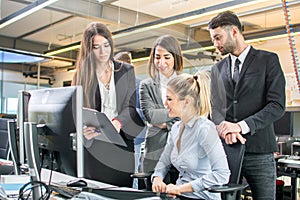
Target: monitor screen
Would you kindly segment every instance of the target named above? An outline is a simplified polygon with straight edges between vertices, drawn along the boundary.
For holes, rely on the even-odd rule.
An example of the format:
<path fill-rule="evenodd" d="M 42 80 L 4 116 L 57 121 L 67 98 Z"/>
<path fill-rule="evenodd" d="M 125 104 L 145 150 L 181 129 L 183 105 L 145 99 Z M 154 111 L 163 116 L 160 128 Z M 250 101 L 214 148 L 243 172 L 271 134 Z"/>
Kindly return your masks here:
<path fill-rule="evenodd" d="M 78 133 L 82 136 L 82 123 L 80 111 L 82 110 L 82 88 L 79 86 L 72 86 L 68 87 L 54 88 L 47 89 L 33 90 L 29 91 L 31 96 L 28 105 L 28 122 L 36 124 L 37 143 L 38 143 L 40 154 L 41 155 L 40 160 L 41 167 L 50 169 L 70 175 L 77 176 L 76 142 Z M 33 145 L 31 144 L 26 144 L 27 145 Z"/>
<path fill-rule="evenodd" d="M 278 137 L 286 136 L 291 137 L 293 136 L 293 112 L 285 112 L 285 113 L 281 118 L 274 122 L 274 127 L 275 135 Z"/>

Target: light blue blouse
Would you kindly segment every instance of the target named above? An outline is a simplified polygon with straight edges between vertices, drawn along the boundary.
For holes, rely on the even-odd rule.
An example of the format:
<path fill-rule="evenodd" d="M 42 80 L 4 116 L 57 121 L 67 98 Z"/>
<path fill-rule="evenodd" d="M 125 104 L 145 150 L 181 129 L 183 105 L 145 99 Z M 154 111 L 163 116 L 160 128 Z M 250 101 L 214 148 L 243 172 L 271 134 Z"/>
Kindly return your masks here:
<path fill-rule="evenodd" d="M 176 145 L 179 135 L 180 126 L 183 126 L 181 121 L 175 123 L 172 128 L 168 140 L 167 144 L 163 152 L 152 176 L 152 177 L 156 176 L 165 177 L 171 164 L 179 171 L 179 176 L 175 185 L 181 185 L 190 182 L 194 191 L 193 193 L 184 193 L 181 195 L 192 198 L 212 199 L 214 200 L 221 199 L 220 194 L 216 193 L 210 193 L 204 189 L 214 185 L 220 185 L 228 183 L 230 174 L 226 157 L 222 144 L 214 124 L 205 117 L 194 116 L 186 125 L 181 140 L 181 145 L 179 154 Z"/>

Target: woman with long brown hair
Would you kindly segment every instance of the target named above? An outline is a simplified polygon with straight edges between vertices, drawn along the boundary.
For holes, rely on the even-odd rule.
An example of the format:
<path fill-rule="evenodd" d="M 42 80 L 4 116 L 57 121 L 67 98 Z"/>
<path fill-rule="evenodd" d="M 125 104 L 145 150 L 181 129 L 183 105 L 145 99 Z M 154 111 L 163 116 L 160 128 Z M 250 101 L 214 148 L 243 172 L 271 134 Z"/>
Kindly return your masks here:
<path fill-rule="evenodd" d="M 121 146 L 93 139 L 100 133 L 93 127 L 84 127 L 84 137 L 91 145 L 86 146 L 85 151 L 85 160 L 89 159 L 89 161 L 94 160 L 93 164 L 85 165 L 85 177 L 95 179 L 115 185 L 130 187 L 132 186 L 132 180 L 129 175 L 134 172 L 134 146 L 133 139 L 143 128 L 143 123 L 136 111 L 135 75 L 133 66 L 129 64 L 118 62 L 113 60 L 113 41 L 111 32 L 104 24 L 97 22 L 93 22 L 87 26 L 83 34 L 80 51 L 77 59 L 76 70 L 73 81 L 73 85 L 81 85 L 83 89 L 84 99 L 84 106 L 105 113 L 117 131 L 122 136 L 128 147 Z M 93 172 L 98 169 L 99 173 Z M 118 163 L 123 162 L 121 166 Z"/>

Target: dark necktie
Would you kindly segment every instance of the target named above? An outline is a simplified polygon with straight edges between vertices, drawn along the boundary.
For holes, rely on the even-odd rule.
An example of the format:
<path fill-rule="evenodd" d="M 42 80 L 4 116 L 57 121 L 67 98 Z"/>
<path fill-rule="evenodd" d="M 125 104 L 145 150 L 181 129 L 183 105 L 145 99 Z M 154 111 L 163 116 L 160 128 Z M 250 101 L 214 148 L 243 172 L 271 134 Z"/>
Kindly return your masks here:
<path fill-rule="evenodd" d="M 233 82 L 235 86 L 239 78 L 239 64 L 241 63 L 238 58 L 237 58 L 235 62 L 233 76 Z"/>

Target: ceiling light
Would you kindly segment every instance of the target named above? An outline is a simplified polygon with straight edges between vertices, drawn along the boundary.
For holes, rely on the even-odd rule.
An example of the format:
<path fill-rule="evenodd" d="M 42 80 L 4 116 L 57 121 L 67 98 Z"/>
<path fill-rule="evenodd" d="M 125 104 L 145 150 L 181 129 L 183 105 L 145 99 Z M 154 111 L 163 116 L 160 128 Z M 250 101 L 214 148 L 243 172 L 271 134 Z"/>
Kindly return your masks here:
<path fill-rule="evenodd" d="M 300 35 L 300 32 L 293 32 L 295 33 L 288 34 L 284 34 L 269 36 L 258 38 L 253 39 L 249 39 L 245 41 L 248 45 L 249 44 L 257 42 L 261 42 L 271 40 L 283 38 L 290 36 L 296 36 Z M 186 53 L 199 52 L 208 50 L 212 50 L 216 48 L 213 46 L 208 46 L 206 47 L 195 48 L 193 49 L 183 50 L 182 53 Z"/>
<path fill-rule="evenodd" d="M 75 50 L 80 48 L 80 42 L 75 42 L 77 43 L 73 43 L 69 45 L 54 49 L 53 50 L 45 51 L 44 54 L 48 56 L 51 56 L 59 54 L 70 51 Z"/>
<path fill-rule="evenodd" d="M 143 57 L 134 59 L 133 58 L 132 63 L 144 61 L 151 59 L 150 58 L 148 55 L 147 57 Z"/>
<path fill-rule="evenodd" d="M 246 43 L 252 43 L 265 41 L 270 40 L 282 38 L 290 36 L 295 36 L 300 35 L 300 32 L 293 32 L 295 33 L 285 34 L 277 35 L 264 37 L 260 38 L 246 40 Z"/>
<path fill-rule="evenodd" d="M 248 6 L 253 4 L 257 4 L 261 2 L 268 1 L 266 0 L 255 0 L 257 1 L 249 0 L 242 0 L 238 1 L 231 1 L 201 9 L 178 15 L 166 18 L 151 22 L 132 27 L 118 31 L 114 32 L 114 38 L 118 38 L 133 34 L 134 33 L 138 33 L 163 27 L 171 25 L 176 24 L 195 19 L 200 17 L 217 14 L 223 11 L 235 9 L 242 7 Z"/>
<path fill-rule="evenodd" d="M 0 29 L 25 17 L 47 6 L 59 0 L 38 0 L 32 3 L 20 10 L 0 20 Z"/>

